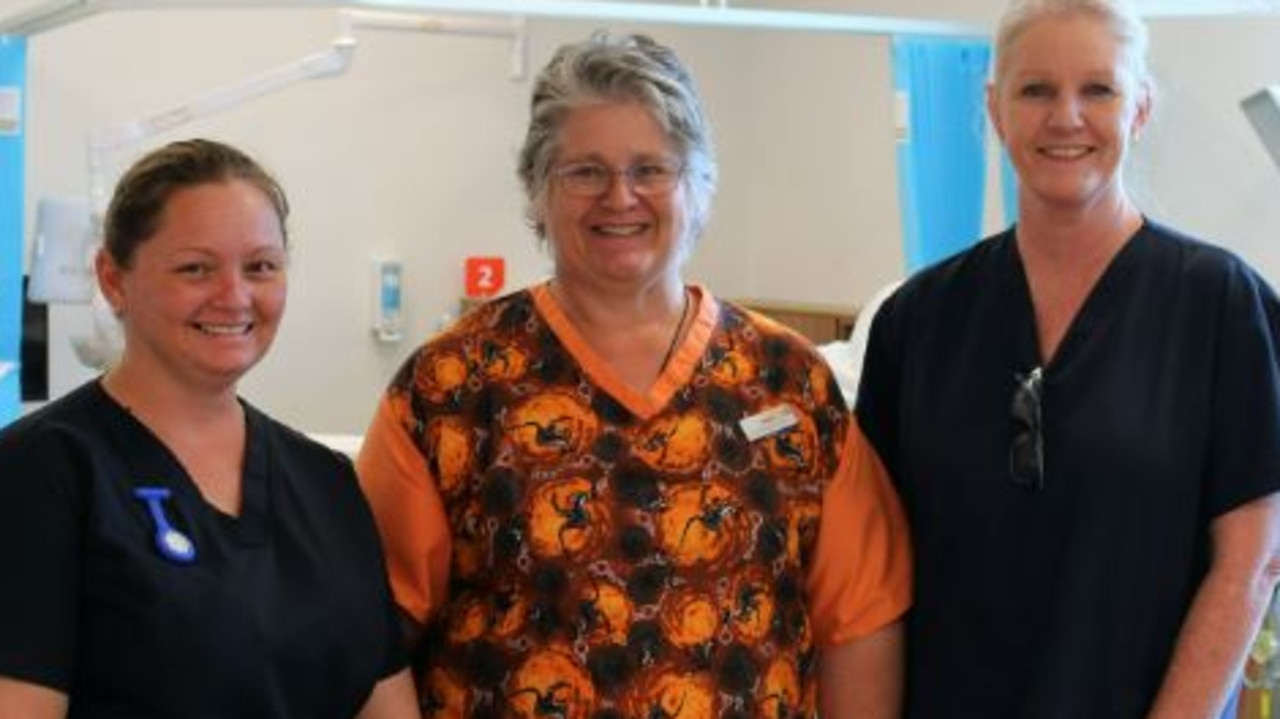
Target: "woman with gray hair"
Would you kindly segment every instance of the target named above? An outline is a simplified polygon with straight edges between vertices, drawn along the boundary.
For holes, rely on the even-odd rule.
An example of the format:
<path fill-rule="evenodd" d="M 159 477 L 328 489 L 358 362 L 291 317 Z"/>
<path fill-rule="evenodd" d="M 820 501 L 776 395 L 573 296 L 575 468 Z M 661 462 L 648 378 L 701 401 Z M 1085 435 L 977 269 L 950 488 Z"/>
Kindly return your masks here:
<path fill-rule="evenodd" d="M 901 512 L 880 464 L 846 410 L 833 377 L 812 346 L 793 332 L 684 282 L 681 271 L 706 222 L 717 179 L 710 130 L 691 77 L 671 50 L 646 37 L 599 35 L 561 48 L 535 81 L 529 127 L 518 170 L 528 197 L 528 219 L 555 261 L 551 280 L 487 303 L 417 351 L 392 380 L 366 437 L 357 468 L 382 530 L 395 596 L 411 630 L 422 707 L 431 716 L 702 717 L 746 715 L 864 717 L 896 717 L 901 683 L 900 616 L 909 604 L 909 555 Z"/>
<path fill-rule="evenodd" d="M 1055 719 L 1217 718 L 1243 664 L 1276 582 L 1280 521 L 1280 303 L 1267 283 L 1237 257 L 1145 218 L 1124 190 L 1121 166 L 1152 112 L 1152 89 L 1145 65 L 1146 31 L 1129 6 L 1109 0 L 1030 0 L 1013 4 L 999 30 L 995 76 L 988 89 L 988 112 L 1020 178 L 1016 225 L 913 277 L 883 305 L 873 325 L 856 414 L 890 469 L 911 519 L 918 591 L 908 625 L 907 715 Z"/>

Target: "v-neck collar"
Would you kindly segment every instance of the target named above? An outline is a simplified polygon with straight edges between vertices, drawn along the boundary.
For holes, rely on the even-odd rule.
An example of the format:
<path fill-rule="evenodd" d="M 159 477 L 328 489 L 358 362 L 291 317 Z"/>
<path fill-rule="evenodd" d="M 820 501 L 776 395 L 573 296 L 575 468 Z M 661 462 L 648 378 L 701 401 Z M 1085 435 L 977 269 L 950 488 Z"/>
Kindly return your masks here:
<path fill-rule="evenodd" d="M 1126 284 L 1140 250 L 1135 248 L 1148 237 L 1148 220 L 1144 217 L 1142 223 L 1113 255 L 1070 322 L 1053 356 L 1047 358 L 1041 357 L 1035 313 L 1025 269 L 1016 241 L 1016 228 L 1010 228 L 1005 235 L 1006 276 L 1011 301 L 1005 304 L 1016 314 L 1010 319 L 1014 328 L 1016 357 L 1020 366 L 1025 370 L 1041 366 L 1046 373 L 1061 368 L 1093 333 L 1094 329 L 1114 306 L 1116 293 Z"/>
<path fill-rule="evenodd" d="M 625 382 L 605 359 L 596 352 L 572 323 L 550 290 L 550 283 L 546 282 L 529 288 L 536 309 L 568 353 L 597 386 L 639 418 L 648 419 L 658 414 L 668 403 L 678 390 L 690 380 L 699 360 L 706 350 L 719 315 L 719 305 L 709 292 L 699 285 L 690 285 L 688 289 L 693 307 L 689 328 L 661 373 L 647 392 L 638 391 Z"/>
<path fill-rule="evenodd" d="M 105 424 L 132 478 L 126 482 L 129 493 L 137 486 L 160 484 L 167 487 L 184 506 L 199 509 L 200 514 L 224 526 L 226 531 L 244 545 L 264 544 L 267 540 L 267 522 L 269 514 L 270 449 L 266 446 L 265 418 L 245 402 L 239 401 L 245 416 L 245 456 L 242 471 L 241 506 L 239 515 L 229 515 L 208 502 L 181 463 L 165 443 L 105 390 L 99 380 L 94 387 L 108 413 L 115 416 Z"/>

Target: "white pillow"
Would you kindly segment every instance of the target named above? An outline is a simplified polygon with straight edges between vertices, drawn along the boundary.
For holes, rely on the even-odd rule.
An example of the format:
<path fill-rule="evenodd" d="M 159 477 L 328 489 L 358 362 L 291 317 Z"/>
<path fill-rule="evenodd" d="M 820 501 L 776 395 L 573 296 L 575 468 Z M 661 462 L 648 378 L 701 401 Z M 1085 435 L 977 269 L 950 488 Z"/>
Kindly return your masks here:
<path fill-rule="evenodd" d="M 896 280 L 881 287 L 860 307 L 848 340 L 819 344 L 818 349 L 830 366 L 847 405 L 852 409 L 856 402 L 863 362 L 872 322 L 876 313 L 885 300 L 895 292 L 902 283 L 902 280 Z"/>

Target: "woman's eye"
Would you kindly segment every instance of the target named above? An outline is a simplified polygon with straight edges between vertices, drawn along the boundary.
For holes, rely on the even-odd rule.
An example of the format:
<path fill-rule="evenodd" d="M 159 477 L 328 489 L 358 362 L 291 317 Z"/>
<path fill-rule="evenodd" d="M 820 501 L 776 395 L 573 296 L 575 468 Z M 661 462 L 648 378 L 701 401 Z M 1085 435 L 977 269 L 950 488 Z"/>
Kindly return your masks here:
<path fill-rule="evenodd" d="M 574 168 L 568 173 L 573 179 L 582 181 L 595 182 L 607 177 L 609 173 L 605 168 L 597 165 L 585 165 Z"/>
<path fill-rule="evenodd" d="M 1023 98 L 1037 99 L 1050 98 L 1053 94 L 1053 90 L 1049 85 L 1042 83 L 1031 83 L 1021 87 L 1018 94 Z"/>
<path fill-rule="evenodd" d="M 1084 89 L 1084 95 L 1091 97 L 1110 97 L 1116 94 L 1113 87 L 1109 85 L 1101 83 L 1088 84 Z"/>
<path fill-rule="evenodd" d="M 642 181 L 647 181 L 660 180 L 666 177 L 669 173 L 668 167 L 658 164 L 642 164 L 635 167 L 633 173 L 636 179 Z"/>
<path fill-rule="evenodd" d="M 274 260 L 256 260 L 249 263 L 246 267 L 246 273 L 253 275 L 269 275 L 278 272 L 282 267 L 281 263 Z"/>
<path fill-rule="evenodd" d="M 177 273 L 185 276 L 200 277 L 206 276 L 211 273 L 212 269 L 210 266 L 198 263 L 189 263 L 180 265 L 176 269 Z"/>

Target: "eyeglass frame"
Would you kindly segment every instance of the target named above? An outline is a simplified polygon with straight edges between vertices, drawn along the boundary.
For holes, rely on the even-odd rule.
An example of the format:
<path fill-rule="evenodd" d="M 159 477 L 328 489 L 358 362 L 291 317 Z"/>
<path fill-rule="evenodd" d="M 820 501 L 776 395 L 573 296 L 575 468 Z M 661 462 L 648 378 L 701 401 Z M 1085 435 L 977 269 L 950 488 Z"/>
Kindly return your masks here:
<path fill-rule="evenodd" d="M 587 199 L 597 199 L 608 194 L 619 176 L 625 179 L 625 185 L 630 192 L 640 197 L 659 197 L 671 194 L 677 189 L 686 169 L 686 164 L 674 161 L 645 160 L 620 169 L 595 161 L 570 162 L 551 168 L 550 176 L 567 195 Z M 665 172 L 660 186 L 647 186 L 637 179 L 637 172 L 657 168 Z M 573 185 L 573 181 L 586 182 L 586 177 L 575 177 L 574 172 L 589 169 L 598 170 L 602 174 L 591 177 L 591 183 L 601 183 L 597 189 L 587 189 L 585 185 Z"/>
<path fill-rule="evenodd" d="M 1014 426 L 1014 434 L 1010 441 L 1008 460 L 1010 481 L 1014 485 L 1038 491 L 1043 490 L 1045 485 L 1044 478 L 1043 397 L 1044 371 L 1042 367 L 1036 367 L 1024 375 L 1020 373 L 1015 374 L 1016 387 L 1010 403 L 1010 418 Z"/>

